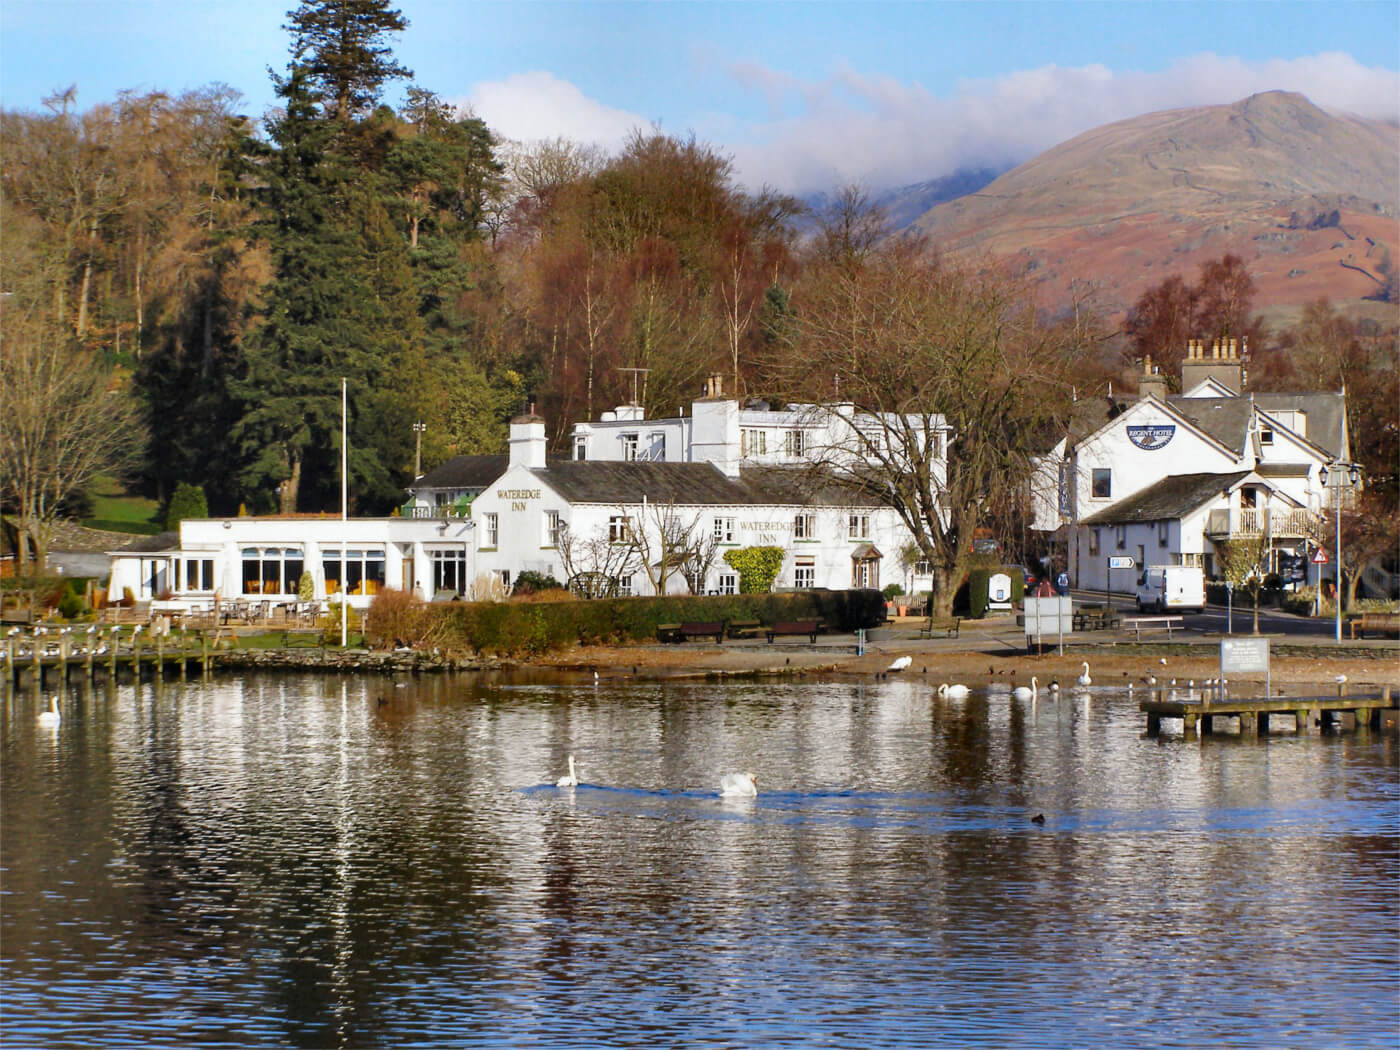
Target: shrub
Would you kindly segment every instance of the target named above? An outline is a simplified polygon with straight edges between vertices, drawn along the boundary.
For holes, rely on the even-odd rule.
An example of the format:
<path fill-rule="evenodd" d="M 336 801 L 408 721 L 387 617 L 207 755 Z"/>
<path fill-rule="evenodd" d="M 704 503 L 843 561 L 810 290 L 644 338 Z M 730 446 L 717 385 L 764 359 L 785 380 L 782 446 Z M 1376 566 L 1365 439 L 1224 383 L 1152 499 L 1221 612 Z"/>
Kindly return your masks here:
<path fill-rule="evenodd" d="M 364 618 L 364 635 L 367 645 L 372 648 L 398 648 L 404 646 L 419 647 L 430 643 L 435 624 L 434 618 L 428 614 L 428 604 L 407 591 L 385 588 L 375 596 Z M 339 631 L 338 608 L 334 630 Z"/>
<path fill-rule="evenodd" d="M 552 576 L 529 570 L 525 570 L 519 573 L 515 579 L 512 590 L 513 596 L 553 590 L 564 590 L 564 585 Z"/>
<path fill-rule="evenodd" d="M 782 548 L 770 546 L 759 546 L 726 551 L 723 557 L 725 562 L 738 571 L 740 594 L 763 594 L 771 591 L 785 557 L 785 552 Z"/>
<path fill-rule="evenodd" d="M 73 619 L 86 610 L 86 604 L 82 596 L 76 592 L 74 584 L 70 581 L 65 587 L 57 603 L 58 612 L 64 619 Z"/>
<path fill-rule="evenodd" d="M 328 611 L 321 616 L 318 625 L 322 632 L 323 643 L 339 645 L 342 612 L 340 603 L 333 598 L 328 606 Z M 345 611 L 347 635 L 360 633 L 362 629 L 362 618 L 360 612 L 350 605 Z"/>
<path fill-rule="evenodd" d="M 905 593 L 902 585 L 895 583 L 890 583 L 883 588 L 883 595 L 887 601 L 892 599 Z"/>
<path fill-rule="evenodd" d="M 654 640 L 657 626 L 666 623 L 756 619 L 766 624 L 780 620 L 819 619 L 834 633 L 876 626 L 884 620 L 884 596 L 877 590 L 828 591 L 815 589 L 781 594 L 701 596 L 687 595 L 523 603 L 467 602 L 434 604 L 428 607 L 428 615 L 440 628 L 438 645 L 459 652 L 536 653 L 577 644 L 614 644 L 634 640 Z"/>
<path fill-rule="evenodd" d="M 178 530 L 181 520 L 204 518 L 209 517 L 206 497 L 202 487 L 185 482 L 179 482 L 170 499 L 165 518 L 165 528 L 172 531 Z"/>
<path fill-rule="evenodd" d="M 975 568 L 969 574 L 967 580 L 956 592 L 954 602 L 954 611 L 978 619 L 985 617 L 989 604 L 989 580 L 995 574 L 1006 574 L 1010 580 L 1010 601 L 1013 607 L 1020 603 L 1024 595 L 1024 575 L 1018 566 L 997 566 L 989 568 Z"/>

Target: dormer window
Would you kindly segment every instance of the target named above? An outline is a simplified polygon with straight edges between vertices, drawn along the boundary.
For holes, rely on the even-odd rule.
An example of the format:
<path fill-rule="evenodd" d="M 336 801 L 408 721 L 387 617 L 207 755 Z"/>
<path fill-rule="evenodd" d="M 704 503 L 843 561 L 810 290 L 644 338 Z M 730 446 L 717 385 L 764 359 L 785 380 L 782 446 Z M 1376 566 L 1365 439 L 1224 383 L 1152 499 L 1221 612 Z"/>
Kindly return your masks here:
<path fill-rule="evenodd" d="M 574 460 L 579 461 L 583 461 L 587 460 L 587 453 L 588 439 L 583 436 L 576 436 L 574 440 Z"/>
<path fill-rule="evenodd" d="M 1274 442 L 1274 431 L 1268 427 L 1262 427 L 1259 432 L 1259 441 L 1262 446 L 1271 446 Z"/>
<path fill-rule="evenodd" d="M 637 458 L 639 439 L 638 433 L 623 433 L 620 438 L 622 447 L 622 457 L 624 461 L 635 461 Z"/>

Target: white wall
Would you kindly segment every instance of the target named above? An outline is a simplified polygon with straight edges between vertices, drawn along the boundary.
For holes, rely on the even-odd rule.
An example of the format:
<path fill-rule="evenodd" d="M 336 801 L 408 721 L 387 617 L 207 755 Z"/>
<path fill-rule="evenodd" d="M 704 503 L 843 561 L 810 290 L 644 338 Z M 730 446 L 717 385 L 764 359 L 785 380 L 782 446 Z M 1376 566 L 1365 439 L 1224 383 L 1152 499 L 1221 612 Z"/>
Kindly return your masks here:
<path fill-rule="evenodd" d="M 150 600 L 167 587 L 176 598 L 233 600 L 239 598 L 280 601 L 296 599 L 295 583 L 288 593 L 244 592 L 243 551 L 248 548 L 292 550 L 300 556 L 304 571 L 311 571 L 317 600 L 327 598 L 323 557 L 342 549 L 383 551 L 384 587 L 402 589 L 407 583 L 419 597 L 431 598 L 432 566 L 427 552 L 434 549 L 463 549 L 470 570 L 473 542 L 468 524 L 458 520 L 444 528 L 441 520 L 400 518 L 353 518 L 343 524 L 339 518 L 282 518 L 234 517 L 225 519 L 187 520 L 181 524 L 179 554 L 158 554 L 167 574 L 152 594 L 149 563 L 153 556 L 114 554 L 111 590 L 116 595 L 129 586 L 138 600 Z M 212 563 L 211 586 L 188 586 L 184 563 L 189 560 Z M 366 608 L 373 599 L 373 593 L 351 594 L 348 599 L 352 607 Z M 411 566 L 412 580 L 405 580 L 405 573 Z"/>

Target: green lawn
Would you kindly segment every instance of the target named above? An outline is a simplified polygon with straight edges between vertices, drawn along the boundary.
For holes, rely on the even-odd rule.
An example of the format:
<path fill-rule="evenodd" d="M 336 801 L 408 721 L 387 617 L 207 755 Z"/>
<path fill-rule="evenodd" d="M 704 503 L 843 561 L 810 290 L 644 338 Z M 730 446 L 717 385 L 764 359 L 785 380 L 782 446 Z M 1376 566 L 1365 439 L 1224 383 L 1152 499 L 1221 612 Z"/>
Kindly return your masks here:
<path fill-rule="evenodd" d="M 93 516 L 82 521 L 83 525 L 89 528 L 138 534 L 156 534 L 163 530 L 163 522 L 159 519 L 160 507 L 156 501 L 138 496 L 129 495 L 118 481 L 109 477 L 102 477 L 95 485 L 93 491 Z"/>

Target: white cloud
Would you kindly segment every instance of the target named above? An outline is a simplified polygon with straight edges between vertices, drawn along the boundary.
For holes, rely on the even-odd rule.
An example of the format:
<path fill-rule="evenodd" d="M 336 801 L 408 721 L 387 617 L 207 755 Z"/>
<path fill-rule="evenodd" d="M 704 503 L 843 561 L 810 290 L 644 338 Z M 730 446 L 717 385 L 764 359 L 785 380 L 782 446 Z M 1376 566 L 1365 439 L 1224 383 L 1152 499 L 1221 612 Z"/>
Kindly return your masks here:
<path fill-rule="evenodd" d="M 840 67 L 821 80 L 806 80 L 751 62 L 731 64 L 725 72 L 732 84 L 764 101 L 767 117 L 750 122 L 715 112 L 665 114 L 667 126 L 699 126 L 727 137 L 709 142 L 734 157 L 737 178 L 752 188 L 766 184 L 787 192 L 826 191 L 853 181 L 876 190 L 937 178 L 961 169 L 1015 165 L 1093 127 L 1159 110 L 1233 102 L 1255 93 L 1272 90 L 1298 91 L 1325 108 L 1388 121 L 1400 120 L 1400 73 L 1363 66 L 1346 53 L 1323 53 L 1298 59 L 1255 62 L 1204 53 L 1184 58 L 1160 73 L 1117 73 L 1100 64 L 1067 69 L 1054 65 L 961 82 L 950 97 L 938 97 L 919 84 Z M 476 85 L 465 102 L 500 135 L 524 141 L 563 137 L 616 150 L 632 130 L 654 122 L 587 97 L 577 87 L 546 72 L 531 72 Z"/>
<path fill-rule="evenodd" d="M 1260 91 L 1285 90 L 1301 92 L 1322 107 L 1383 120 L 1400 120 L 1400 73 L 1365 67 L 1346 54 L 1326 53 L 1299 59 L 1256 63 L 1210 54 L 1191 55 L 1163 73 L 1116 73 L 1101 65 L 1072 68 L 1049 66 L 993 78 L 964 81 L 952 97 L 938 98 L 919 85 L 842 69 L 820 82 L 804 82 L 748 64 L 730 71 L 735 83 L 762 95 L 772 112 L 786 102 L 786 113 L 749 126 L 742 142 L 731 143 L 738 175 L 747 185 L 769 184 L 787 191 L 805 192 L 857 181 L 875 190 L 930 179 L 962 169 L 1019 163 L 1082 132 L 1107 123 L 1165 109 L 1233 102 Z"/>
<path fill-rule="evenodd" d="M 551 140 L 560 137 L 613 150 L 620 146 L 634 129 L 648 127 L 651 122 L 635 114 L 610 107 L 588 97 L 575 86 L 546 72 L 539 71 L 512 75 L 503 80 L 477 83 L 462 103 L 499 135 L 520 141 Z"/>

